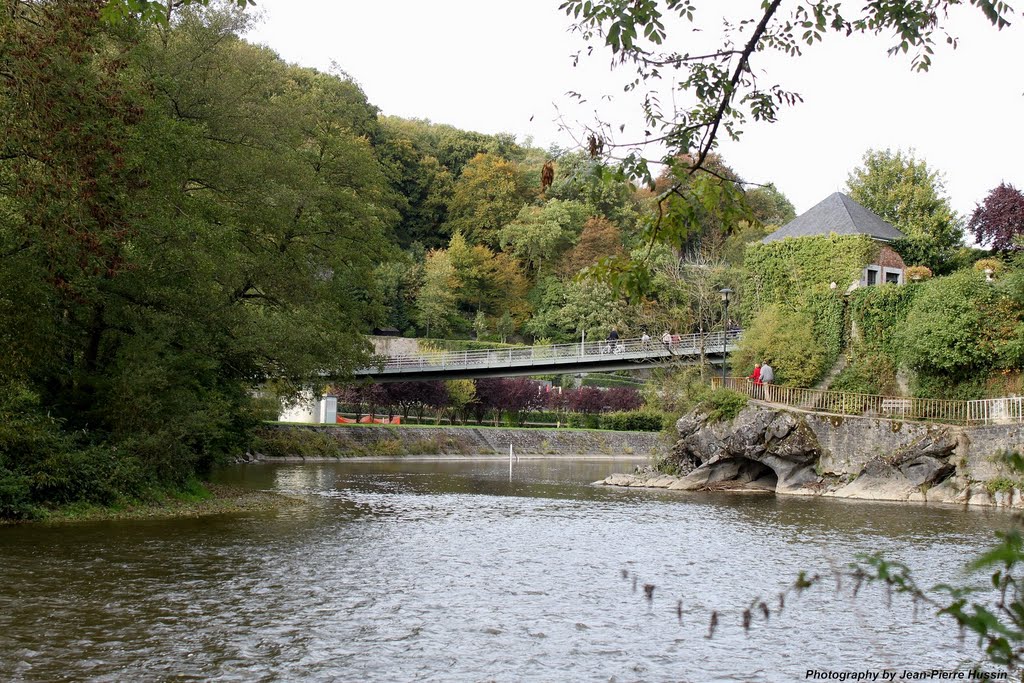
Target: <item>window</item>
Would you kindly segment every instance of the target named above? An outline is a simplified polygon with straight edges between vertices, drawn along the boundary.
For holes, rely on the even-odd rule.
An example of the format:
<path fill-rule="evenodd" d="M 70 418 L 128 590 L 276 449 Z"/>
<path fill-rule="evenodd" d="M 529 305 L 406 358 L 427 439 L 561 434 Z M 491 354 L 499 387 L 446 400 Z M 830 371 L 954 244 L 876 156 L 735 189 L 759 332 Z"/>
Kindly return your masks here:
<path fill-rule="evenodd" d="M 875 286 L 878 282 L 878 270 L 870 268 L 866 272 L 866 280 L 867 286 Z"/>
<path fill-rule="evenodd" d="M 899 284 L 900 280 L 900 272 L 887 271 L 885 274 L 885 282 L 893 284 Z"/>

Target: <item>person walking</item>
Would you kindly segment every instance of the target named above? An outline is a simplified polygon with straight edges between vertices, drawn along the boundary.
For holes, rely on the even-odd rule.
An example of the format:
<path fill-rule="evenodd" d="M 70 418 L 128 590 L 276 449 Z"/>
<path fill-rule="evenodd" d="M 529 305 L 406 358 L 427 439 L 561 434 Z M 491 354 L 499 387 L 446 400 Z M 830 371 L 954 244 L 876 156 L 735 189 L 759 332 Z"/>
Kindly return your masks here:
<path fill-rule="evenodd" d="M 768 362 L 764 362 L 761 366 L 760 373 L 760 379 L 763 386 L 763 393 L 766 401 L 772 401 L 772 395 L 771 386 L 774 381 L 774 371 L 772 367 Z"/>
<path fill-rule="evenodd" d="M 605 345 L 602 350 L 603 353 L 610 353 L 618 340 L 619 336 L 616 328 L 612 327 L 607 337 Z"/>
<path fill-rule="evenodd" d="M 753 385 L 752 397 L 759 400 L 761 397 L 762 386 L 761 369 L 762 367 L 760 363 L 755 363 L 752 374 L 748 376 L 748 380 L 752 381 Z"/>

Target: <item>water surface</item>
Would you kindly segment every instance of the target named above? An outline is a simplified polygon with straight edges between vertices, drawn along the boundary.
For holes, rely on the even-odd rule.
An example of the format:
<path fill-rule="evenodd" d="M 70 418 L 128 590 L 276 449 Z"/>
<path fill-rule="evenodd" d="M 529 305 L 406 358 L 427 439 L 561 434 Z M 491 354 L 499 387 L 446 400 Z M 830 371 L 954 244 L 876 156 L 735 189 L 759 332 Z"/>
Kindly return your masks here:
<path fill-rule="evenodd" d="M 869 587 L 856 600 L 830 583 L 789 598 L 779 614 L 777 597 L 802 570 L 825 572 L 860 553 L 880 550 L 913 566 L 923 584 L 963 578 L 961 566 L 1010 521 L 1004 513 L 936 507 L 718 493 L 710 494 L 599 488 L 588 484 L 614 471 L 627 471 L 636 460 L 520 460 L 510 482 L 505 460 L 412 460 L 239 466 L 221 474 L 224 481 L 299 495 L 308 503 L 275 511 L 186 519 L 0 528 L 0 680 L 451 681 L 797 681 L 810 669 L 950 668 L 979 654 L 973 642 L 960 643 L 955 628 L 922 612 L 916 619 L 908 601 Z M 756 619 L 748 634 L 741 626 L 742 610 L 761 597 L 773 608 L 770 620 Z M 721 615 L 715 638 L 705 638 L 712 609 Z M 650 603 L 642 596 L 644 583 L 656 586 Z"/>

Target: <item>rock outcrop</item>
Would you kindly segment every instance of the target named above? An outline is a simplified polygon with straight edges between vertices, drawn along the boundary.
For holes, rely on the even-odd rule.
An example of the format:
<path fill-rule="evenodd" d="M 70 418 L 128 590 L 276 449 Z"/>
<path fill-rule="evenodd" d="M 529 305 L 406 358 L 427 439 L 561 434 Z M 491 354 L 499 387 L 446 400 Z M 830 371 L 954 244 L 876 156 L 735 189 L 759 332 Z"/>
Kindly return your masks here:
<path fill-rule="evenodd" d="M 661 463 L 661 470 L 674 472 L 671 476 L 659 471 L 643 471 L 609 477 L 600 484 L 680 490 L 767 490 L 789 495 L 818 495 L 860 499 L 910 501 L 1024 507 L 1024 494 L 1016 484 L 1018 480 L 1000 464 L 999 452 L 1024 449 L 1024 426 L 1008 425 L 998 432 L 992 427 L 973 428 L 887 420 L 882 418 L 823 415 L 752 403 L 731 420 L 712 423 L 702 411 L 694 411 L 677 421 L 678 439 L 671 453 Z"/>
<path fill-rule="evenodd" d="M 695 412 L 680 419 L 676 425 L 680 436 L 673 453 L 682 462 L 698 463 L 697 467 L 669 488 L 684 489 L 702 489 L 716 483 L 720 488 L 727 482 L 743 485 L 761 481 L 755 488 L 765 488 L 768 481 L 775 478 L 777 491 L 793 491 L 818 480 L 813 466 L 820 458 L 820 447 L 813 433 L 799 415 L 786 412 L 764 410 L 748 407 L 729 423 L 709 424 L 706 415 Z"/>

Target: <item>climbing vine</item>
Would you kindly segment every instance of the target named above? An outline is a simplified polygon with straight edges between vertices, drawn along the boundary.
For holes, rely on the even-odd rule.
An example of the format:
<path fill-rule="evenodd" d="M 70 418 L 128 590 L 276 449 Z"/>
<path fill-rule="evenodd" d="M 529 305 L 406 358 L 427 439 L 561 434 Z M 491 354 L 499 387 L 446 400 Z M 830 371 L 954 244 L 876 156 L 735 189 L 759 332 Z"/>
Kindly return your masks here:
<path fill-rule="evenodd" d="M 760 310 L 773 303 L 793 304 L 816 292 L 829 292 L 831 283 L 835 283 L 839 292 L 846 291 L 850 284 L 859 279 L 862 269 L 877 256 L 880 246 L 865 235 L 832 235 L 814 236 L 775 241 L 764 244 L 756 243 L 748 246 L 744 258 L 744 265 L 747 271 L 743 303 L 745 318 L 749 319 Z"/>
<path fill-rule="evenodd" d="M 922 283 L 905 286 L 885 286 L 861 288 L 851 292 L 848 298 L 852 328 L 852 346 L 855 351 L 864 354 L 883 354 L 896 366 L 900 363 L 902 346 L 899 340 L 899 333 L 910 312 L 916 296 L 930 285 Z"/>
<path fill-rule="evenodd" d="M 879 246 L 864 235 L 839 235 L 831 234 L 752 245 L 747 248 L 744 263 L 747 270 L 742 307 L 748 328 L 762 330 L 757 336 L 749 335 L 736 361 L 751 363 L 756 360 L 769 360 L 776 367 L 778 382 L 794 386 L 810 386 L 820 379 L 838 359 L 843 347 L 846 323 L 842 296 L 852 282 L 859 280 L 862 269 L 877 256 Z"/>

